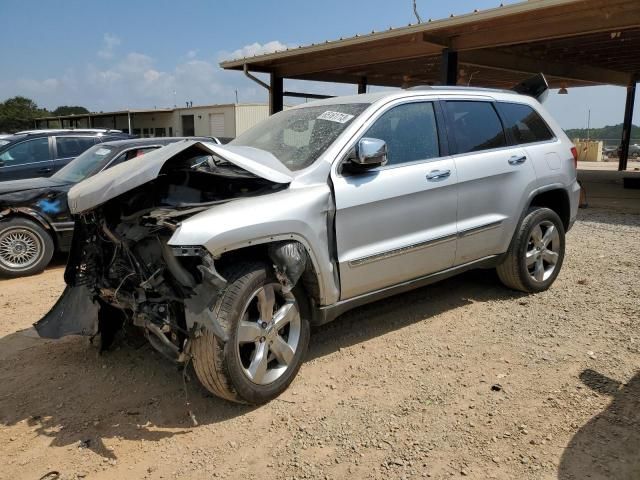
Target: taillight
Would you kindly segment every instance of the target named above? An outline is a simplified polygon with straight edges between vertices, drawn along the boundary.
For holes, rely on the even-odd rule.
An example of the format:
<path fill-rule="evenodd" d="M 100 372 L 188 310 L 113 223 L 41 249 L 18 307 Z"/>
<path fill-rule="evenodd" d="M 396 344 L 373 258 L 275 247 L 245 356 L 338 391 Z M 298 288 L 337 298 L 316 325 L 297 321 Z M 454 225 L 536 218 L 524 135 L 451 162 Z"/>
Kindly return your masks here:
<path fill-rule="evenodd" d="M 571 152 L 574 160 L 574 166 L 577 170 L 578 155 L 578 152 L 576 147 L 575 146 L 571 148 Z"/>

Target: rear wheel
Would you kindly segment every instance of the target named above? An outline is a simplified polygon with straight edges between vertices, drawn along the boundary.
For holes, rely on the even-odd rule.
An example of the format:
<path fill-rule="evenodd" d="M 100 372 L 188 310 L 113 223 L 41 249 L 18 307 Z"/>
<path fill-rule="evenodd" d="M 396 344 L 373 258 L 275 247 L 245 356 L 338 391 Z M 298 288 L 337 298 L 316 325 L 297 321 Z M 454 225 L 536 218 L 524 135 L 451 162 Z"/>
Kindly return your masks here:
<path fill-rule="evenodd" d="M 252 263 L 239 266 L 228 272 L 223 272 L 229 284 L 218 300 L 213 310 L 228 336 L 228 341 L 224 342 L 207 330 L 193 341 L 192 352 L 195 372 L 203 385 L 217 396 L 237 402 L 255 404 L 265 403 L 276 397 L 288 387 L 300 368 L 308 347 L 310 329 L 306 313 L 305 300 L 300 291 L 287 293 L 263 263 Z"/>
<path fill-rule="evenodd" d="M 532 208 L 524 218 L 515 234 L 505 260 L 497 268 L 498 275 L 503 284 L 510 288 L 529 293 L 544 291 L 550 287 L 557 277 L 563 263 L 565 247 L 565 233 L 563 223 L 555 212 L 547 208 Z"/>
<path fill-rule="evenodd" d="M 54 252 L 54 244 L 50 235 L 39 225 L 31 220 L 20 218 L 15 218 L 0 222 L 0 275 L 8 277 L 17 277 L 35 274 L 44 270 L 51 260 Z"/>

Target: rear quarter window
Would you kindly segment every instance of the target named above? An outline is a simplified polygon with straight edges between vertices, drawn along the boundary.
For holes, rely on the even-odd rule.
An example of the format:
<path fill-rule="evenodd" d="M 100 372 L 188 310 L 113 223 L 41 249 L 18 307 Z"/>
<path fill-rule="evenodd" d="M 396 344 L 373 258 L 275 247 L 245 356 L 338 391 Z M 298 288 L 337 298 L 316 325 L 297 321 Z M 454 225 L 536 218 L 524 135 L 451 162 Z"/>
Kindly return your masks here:
<path fill-rule="evenodd" d="M 509 132 L 516 143 L 521 144 L 525 144 L 553 140 L 554 135 L 543 119 L 532 107 L 522 104 L 499 102 L 497 105 L 505 124 L 505 129 Z"/>

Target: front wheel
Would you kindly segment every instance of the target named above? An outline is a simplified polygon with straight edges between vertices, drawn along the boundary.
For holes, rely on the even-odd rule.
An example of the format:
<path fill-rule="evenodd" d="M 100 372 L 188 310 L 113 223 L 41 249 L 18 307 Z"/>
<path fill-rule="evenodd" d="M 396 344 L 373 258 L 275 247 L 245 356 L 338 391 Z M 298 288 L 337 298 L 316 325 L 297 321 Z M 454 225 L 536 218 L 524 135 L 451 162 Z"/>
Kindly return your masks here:
<path fill-rule="evenodd" d="M 497 268 L 498 276 L 504 285 L 515 290 L 531 293 L 540 292 L 548 289 L 557 277 L 563 263 L 565 250 L 565 233 L 564 226 L 558 215 L 552 209 L 536 207 L 530 210 L 520 224 L 515 234 L 505 260 Z"/>
<path fill-rule="evenodd" d="M 41 226 L 30 220 L 23 218 L 14 218 L 0 222 L 0 275 L 7 277 L 19 277 L 42 272 L 50 262 L 54 252 L 54 244 L 52 238 Z"/>
<path fill-rule="evenodd" d="M 203 386 L 217 396 L 240 403 L 261 404 L 274 399 L 288 387 L 300 368 L 308 347 L 310 331 L 305 299 L 300 291 L 286 292 L 263 263 L 246 263 L 224 273 L 228 283 L 212 310 L 228 336 L 228 341 L 224 342 L 208 331 L 193 340 L 192 350 L 194 369 Z"/>

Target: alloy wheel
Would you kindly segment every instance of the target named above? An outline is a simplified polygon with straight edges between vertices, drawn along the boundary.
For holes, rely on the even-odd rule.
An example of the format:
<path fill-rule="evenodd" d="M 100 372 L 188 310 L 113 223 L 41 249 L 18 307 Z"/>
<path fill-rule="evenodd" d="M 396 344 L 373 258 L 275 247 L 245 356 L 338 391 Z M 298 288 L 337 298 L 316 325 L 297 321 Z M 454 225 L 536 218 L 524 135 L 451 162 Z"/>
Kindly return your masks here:
<path fill-rule="evenodd" d="M 20 227 L 18 228 L 10 228 L 0 233 L 0 264 L 9 270 L 16 271 L 26 270 L 38 262 L 44 253 L 43 242 L 42 238 L 35 232 L 27 228 Z"/>
<path fill-rule="evenodd" d="M 559 253 L 561 248 L 560 241 L 560 236 L 556 227 L 551 221 L 546 220 L 537 224 L 532 230 L 529 238 L 525 255 L 526 268 L 531 278 L 536 282 L 540 283 L 549 279 L 553 274 L 559 259 Z"/>
<path fill-rule="evenodd" d="M 294 295 L 290 292 L 283 292 L 282 286 L 278 283 L 270 283 L 260 288 L 253 293 L 246 304 L 237 328 L 236 341 L 236 351 L 244 373 L 251 382 L 258 385 L 267 385 L 281 377 L 294 362 L 294 358 L 300 341 L 301 325 L 301 318 L 297 302 Z"/>

